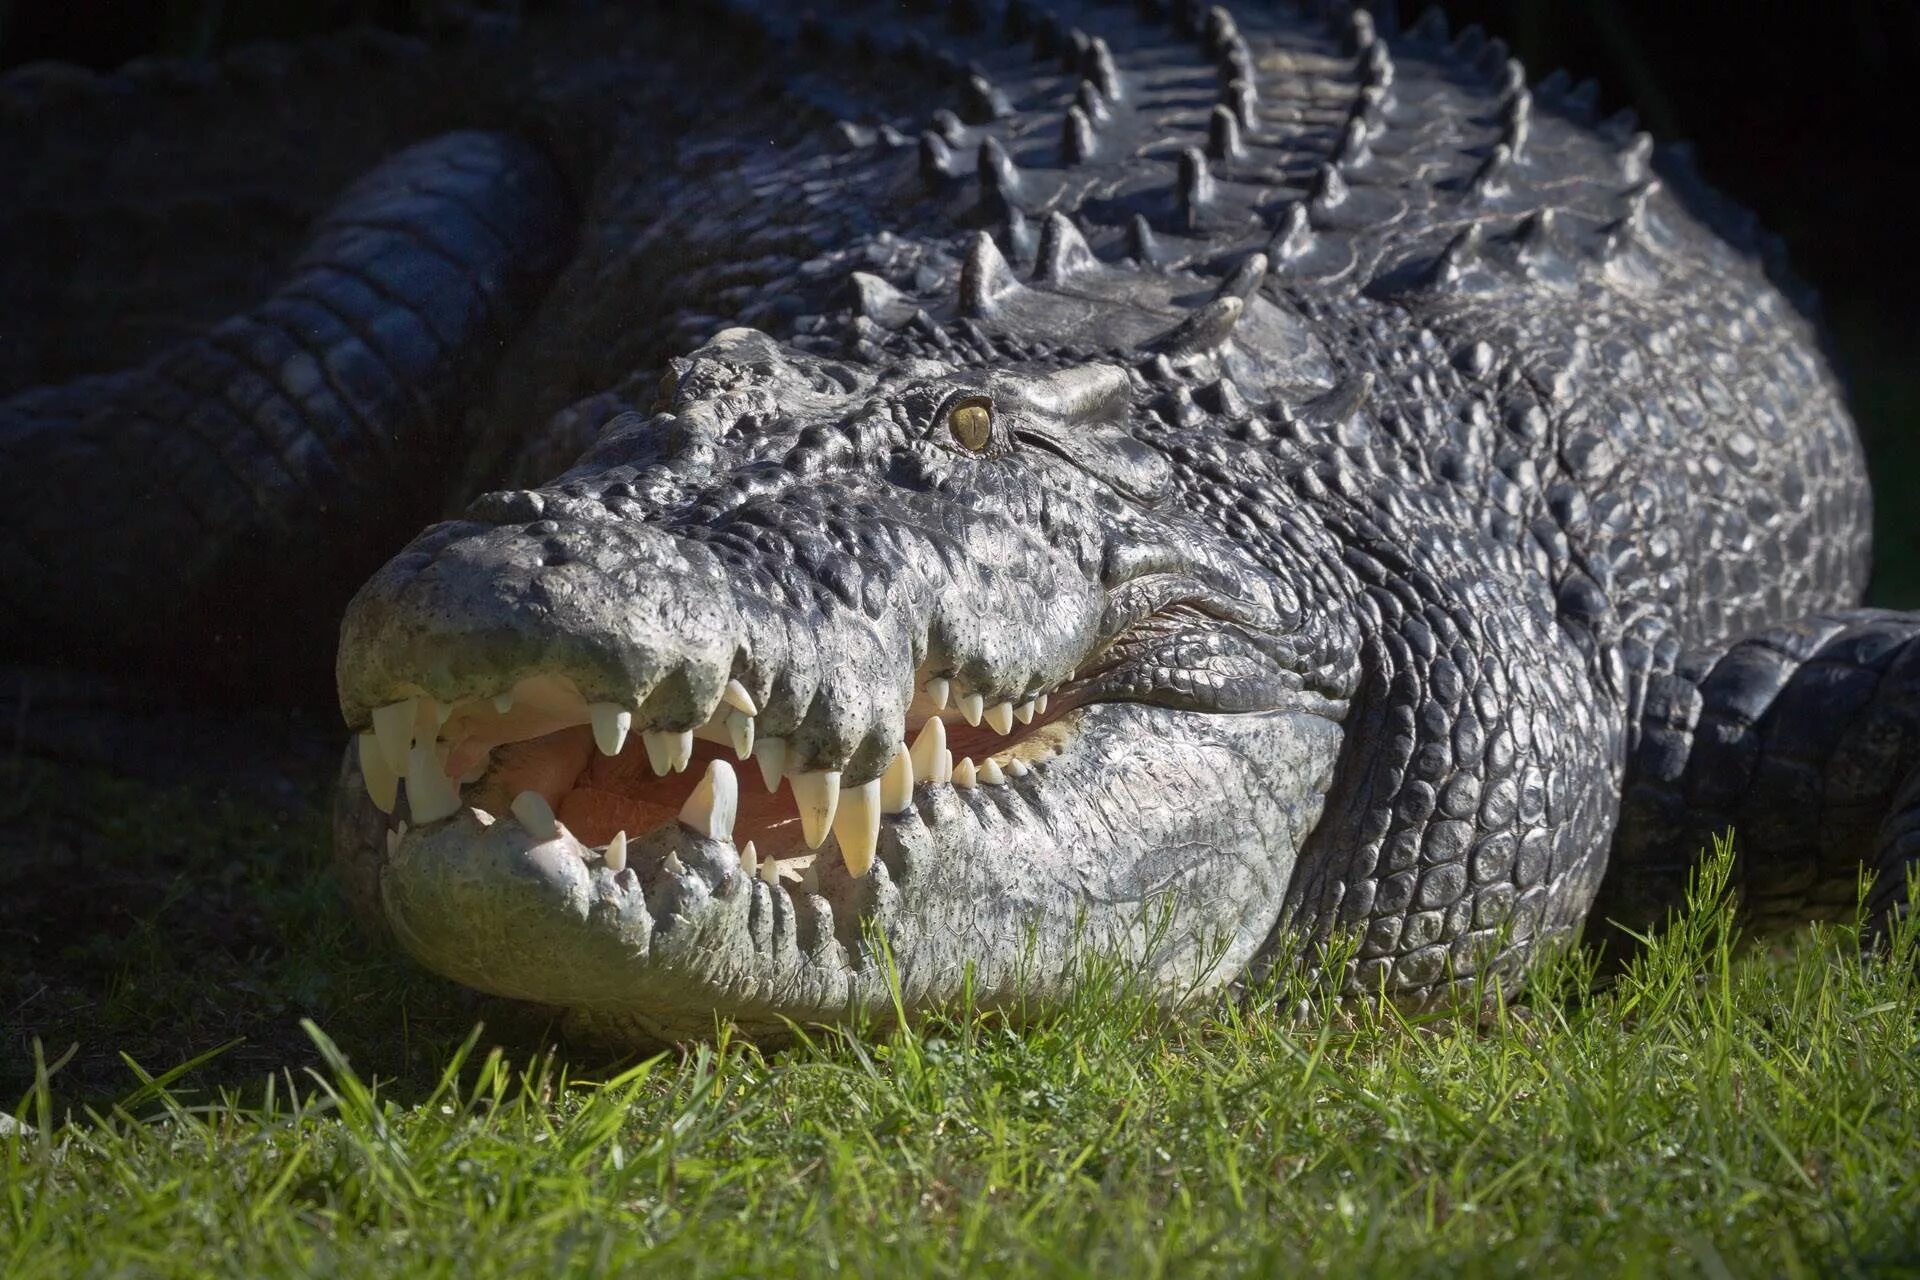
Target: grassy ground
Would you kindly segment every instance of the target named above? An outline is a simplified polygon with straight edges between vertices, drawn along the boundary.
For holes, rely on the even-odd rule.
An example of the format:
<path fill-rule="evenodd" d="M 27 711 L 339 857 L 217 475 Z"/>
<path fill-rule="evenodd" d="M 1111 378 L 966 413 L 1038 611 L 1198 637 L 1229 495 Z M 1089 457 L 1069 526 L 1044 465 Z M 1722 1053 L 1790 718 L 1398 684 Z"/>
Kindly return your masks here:
<path fill-rule="evenodd" d="M 0 1264 L 16 1275 L 317 1271 L 359 1275 L 601 1271 L 637 1263 L 693 1274 L 1181 1274 L 1313 1267 L 1342 1272 L 1697 1272 L 1705 1275 L 1920 1270 L 1918 925 L 1863 964 L 1854 930 L 1812 932 L 1787 950 L 1737 950 L 1718 880 L 1708 876 L 1685 923 L 1599 995 L 1578 956 L 1555 966 L 1532 994 L 1480 1019 L 1462 1007 L 1417 1018 L 1316 1004 L 1301 1022 L 1277 1016 L 1303 993 L 1161 1014 L 1114 973 L 1096 974 L 1083 1007 L 1016 1033 L 992 1017 L 963 1017 L 913 1033 L 819 1039 L 767 1056 L 736 1044 L 633 1063 L 564 1056 L 535 1019 L 434 981 L 359 941 L 325 883 L 316 810 L 299 804 L 67 775 L 19 761 L 5 775 L 15 813 L 45 816 L 0 882 L 5 1068 L 22 1127 L 0 1140 Z M 103 880 L 92 931 L 32 887 L 101 840 L 140 852 Z"/>

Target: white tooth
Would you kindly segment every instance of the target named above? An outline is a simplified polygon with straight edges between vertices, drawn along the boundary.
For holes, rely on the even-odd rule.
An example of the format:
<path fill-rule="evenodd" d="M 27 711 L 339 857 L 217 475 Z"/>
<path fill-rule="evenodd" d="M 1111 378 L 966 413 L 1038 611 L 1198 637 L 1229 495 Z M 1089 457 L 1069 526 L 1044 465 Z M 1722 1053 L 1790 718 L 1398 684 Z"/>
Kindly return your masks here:
<path fill-rule="evenodd" d="M 513 693 L 509 691 L 496 695 L 491 702 L 497 713 L 504 716 L 510 712 L 513 705 Z"/>
<path fill-rule="evenodd" d="M 664 731 L 643 731 L 643 744 L 653 773 L 657 776 L 664 776 L 672 770 L 673 739 L 677 736 Z"/>
<path fill-rule="evenodd" d="M 877 778 L 864 784 L 842 788 L 833 822 L 833 830 L 849 874 L 856 879 L 865 875 L 873 863 L 879 830 L 881 780 Z"/>
<path fill-rule="evenodd" d="M 910 750 L 912 772 L 917 779 L 938 780 L 936 776 L 939 757 L 947 748 L 947 738 L 944 721 L 935 715 L 925 721 Z"/>
<path fill-rule="evenodd" d="M 460 806 L 457 789 L 447 776 L 431 745 L 421 745 L 413 748 L 410 754 L 407 783 L 409 812 L 416 824 L 438 821 L 454 813 Z"/>
<path fill-rule="evenodd" d="M 490 766 L 490 752 L 484 752 L 468 770 L 462 774 L 459 780 L 462 785 L 470 785 L 483 777 Z"/>
<path fill-rule="evenodd" d="M 679 822 L 709 839 L 730 841 L 738 810 L 738 783 L 732 766 L 723 760 L 716 758 L 679 811 Z"/>
<path fill-rule="evenodd" d="M 784 774 L 787 754 L 787 744 L 782 738 L 763 736 L 758 739 L 754 754 L 767 790 L 771 793 L 778 791 L 781 779 Z"/>
<path fill-rule="evenodd" d="M 398 836 L 404 838 L 409 829 L 409 824 L 404 819 L 397 822 L 396 826 Z"/>
<path fill-rule="evenodd" d="M 722 695 L 723 701 L 750 717 L 758 714 L 757 705 L 743 684 L 737 679 L 730 679 Z"/>
<path fill-rule="evenodd" d="M 671 751 L 671 765 L 674 772 L 683 772 L 690 763 L 693 746 L 693 737 L 692 730 L 669 735 Z"/>
<path fill-rule="evenodd" d="M 986 710 L 984 718 L 989 726 L 1002 736 L 1011 733 L 1014 721 L 1014 710 L 1011 703 L 1004 701 Z"/>
<path fill-rule="evenodd" d="M 1002 785 L 1005 781 L 1005 775 L 1000 765 L 992 758 L 987 758 L 978 766 L 977 775 L 978 781 L 984 785 Z"/>
<path fill-rule="evenodd" d="M 881 779 L 880 798 L 880 812 L 890 815 L 903 813 L 911 809 L 915 770 L 909 749 L 903 744 L 896 752 Z"/>
<path fill-rule="evenodd" d="M 1028 699 L 1014 708 L 1014 717 L 1022 724 L 1031 724 L 1036 711 L 1036 703 L 1034 699 Z"/>
<path fill-rule="evenodd" d="M 800 881 L 800 886 L 803 892 L 812 893 L 819 893 L 818 864 L 816 860 L 809 863 L 802 874 Z"/>
<path fill-rule="evenodd" d="M 749 840 L 739 847 L 739 859 L 743 874 L 749 880 L 753 879 L 758 873 L 758 865 L 757 850 L 754 841 Z"/>
<path fill-rule="evenodd" d="M 432 713 L 436 730 L 445 725 L 453 710 L 452 704 L 441 704 L 431 698 L 423 698 L 423 706 Z"/>
<path fill-rule="evenodd" d="M 595 743 L 602 754 L 609 756 L 618 756 L 622 751 L 631 727 L 633 715 L 630 710 L 609 702 L 590 704 L 589 711 Z"/>
<path fill-rule="evenodd" d="M 981 721 L 984 709 L 984 697 L 976 692 L 957 695 L 955 702 L 962 717 L 969 726 L 977 726 Z"/>
<path fill-rule="evenodd" d="M 1009 758 L 1005 767 L 1005 773 L 1011 777 L 1025 777 L 1031 771 L 1026 762 L 1016 757 Z"/>
<path fill-rule="evenodd" d="M 952 766 L 952 786 L 963 789 L 972 789 L 976 784 L 976 768 L 971 758 L 963 757 Z"/>
<path fill-rule="evenodd" d="M 935 677 L 927 680 L 925 687 L 926 695 L 935 709 L 945 709 L 948 705 L 950 693 L 950 680 L 942 677 Z"/>
<path fill-rule="evenodd" d="M 400 841 L 400 833 L 390 828 L 385 834 L 385 840 L 387 852 L 390 858 L 395 855 Z"/>
<path fill-rule="evenodd" d="M 937 755 L 933 772 L 927 781 L 942 785 L 950 784 L 953 780 L 955 771 L 954 758 L 951 751 L 943 748 Z"/>
<path fill-rule="evenodd" d="M 375 734 L 366 732 L 357 735 L 358 756 L 364 783 L 373 802 L 382 813 L 391 814 L 396 804 L 398 781 Z"/>
<path fill-rule="evenodd" d="M 839 799 L 841 774 L 839 770 L 795 772 L 789 776 L 802 826 L 804 839 L 809 848 L 818 849 L 824 841 L 832 825 Z"/>
<path fill-rule="evenodd" d="M 550 840 L 558 835 L 558 826 L 552 808 L 544 796 L 537 792 L 529 790 L 517 794 L 511 805 L 512 812 L 523 828 L 540 840 Z"/>
<path fill-rule="evenodd" d="M 735 709 L 729 712 L 725 721 L 725 728 L 738 759 L 744 761 L 752 755 L 754 750 L 755 722 L 753 714 Z"/>
<path fill-rule="evenodd" d="M 1039 714 L 1044 714 L 1047 712 L 1050 700 L 1050 695 L 1043 693 L 1036 698 L 1036 709 Z"/>
<path fill-rule="evenodd" d="M 671 876 L 678 876 L 685 871 L 684 863 L 678 858 L 677 852 L 670 851 L 663 865 L 664 871 Z"/>
<path fill-rule="evenodd" d="M 496 821 L 495 817 L 490 812 L 476 806 L 472 810 L 476 822 L 482 827 L 491 827 Z"/>
<path fill-rule="evenodd" d="M 769 885 L 776 885 L 780 879 L 779 862 L 775 859 L 769 858 L 759 863 L 756 873 L 759 879 Z"/>
<path fill-rule="evenodd" d="M 625 831 L 618 831 L 606 848 L 604 855 L 605 864 L 610 871 L 618 873 L 624 870 L 627 864 L 627 839 Z"/>
<path fill-rule="evenodd" d="M 408 754 L 412 742 L 415 714 L 415 699 L 408 698 L 377 709 L 372 714 L 373 732 L 392 772 L 397 776 L 404 776 L 408 765 Z"/>

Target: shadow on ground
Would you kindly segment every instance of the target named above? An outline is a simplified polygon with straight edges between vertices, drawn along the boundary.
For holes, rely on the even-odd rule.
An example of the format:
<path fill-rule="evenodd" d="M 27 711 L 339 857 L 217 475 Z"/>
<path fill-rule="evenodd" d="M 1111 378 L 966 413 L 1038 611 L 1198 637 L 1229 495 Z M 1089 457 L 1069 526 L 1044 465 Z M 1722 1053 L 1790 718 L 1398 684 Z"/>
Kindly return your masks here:
<path fill-rule="evenodd" d="M 341 901 L 327 864 L 326 788 L 337 756 L 337 732 L 295 716 L 257 720 L 218 719 L 178 713 L 122 719 L 109 764 L 62 762 L 49 754 L 99 761 L 100 743 L 74 739 L 50 748 L 16 698 L 13 741 L 0 757 L 0 1109 L 9 1109 L 33 1082 L 36 1038 L 47 1061 L 65 1060 L 53 1082 L 62 1105 L 110 1103 L 139 1084 L 124 1055 L 152 1074 L 228 1045 L 190 1079 L 192 1089 L 257 1086 L 266 1073 L 320 1061 L 298 1020 L 311 1016 L 343 1047 L 362 1076 L 390 1082 L 401 1094 L 434 1080 L 446 1056 L 480 1020 L 516 1060 L 545 1050 L 555 1038 L 543 1013 L 439 981 L 362 931 Z"/>

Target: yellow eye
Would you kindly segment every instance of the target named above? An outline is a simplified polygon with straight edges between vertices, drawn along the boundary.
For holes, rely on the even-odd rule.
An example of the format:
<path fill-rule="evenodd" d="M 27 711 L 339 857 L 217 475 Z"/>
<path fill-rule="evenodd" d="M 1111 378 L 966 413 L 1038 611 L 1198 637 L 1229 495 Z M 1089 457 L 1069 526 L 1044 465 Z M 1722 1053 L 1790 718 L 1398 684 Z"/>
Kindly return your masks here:
<path fill-rule="evenodd" d="M 992 429 L 992 411 L 988 404 L 977 401 L 969 401 L 953 407 L 948 416 L 948 425 L 955 439 L 968 450 L 976 453 L 984 451 L 990 442 Z"/>

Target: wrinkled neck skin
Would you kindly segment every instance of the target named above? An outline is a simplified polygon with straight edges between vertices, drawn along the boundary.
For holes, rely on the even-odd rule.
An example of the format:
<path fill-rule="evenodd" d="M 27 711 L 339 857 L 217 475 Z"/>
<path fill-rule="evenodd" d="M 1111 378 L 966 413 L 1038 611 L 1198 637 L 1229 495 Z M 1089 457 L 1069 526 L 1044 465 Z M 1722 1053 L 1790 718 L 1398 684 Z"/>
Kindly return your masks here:
<path fill-rule="evenodd" d="M 1329 380 L 1324 357 L 1272 303 L 1233 300 L 1224 326 L 1162 335 L 1168 311 L 1116 312 L 1106 358 L 828 359 L 747 329 L 728 330 L 675 366 L 659 413 L 616 418 L 581 463 L 543 489 L 485 494 L 459 520 L 430 528 L 360 591 L 344 621 L 338 671 L 344 715 L 356 731 L 339 805 L 341 858 L 357 897 L 426 966 L 479 989 L 567 1009 L 576 1032 L 627 1044 L 710 1034 L 719 1018 L 767 1040 L 794 1024 L 892 1015 L 887 955 L 909 1015 L 960 1001 L 1043 1009 L 1072 995 L 1077 955 L 1118 955 L 1145 984 L 1174 998 L 1214 990 L 1242 974 L 1275 931 L 1299 854 L 1329 792 L 1360 653 L 1339 546 L 1309 504 L 1286 498 L 1305 457 L 1284 431 L 1197 417 L 1188 384 Z M 1274 488 L 1256 521 L 1222 478 Z M 983 236 L 966 271 L 996 270 Z M 1227 347 L 1234 322 L 1263 341 Z"/>

